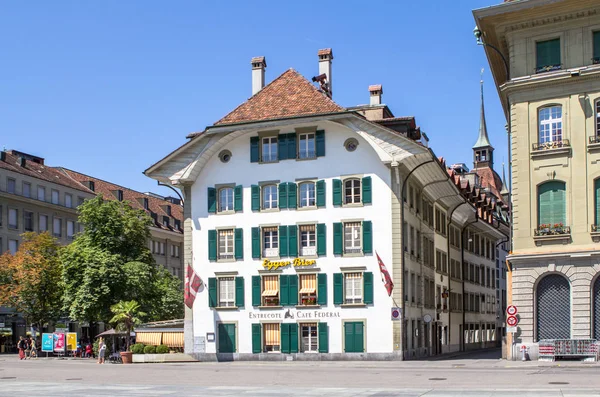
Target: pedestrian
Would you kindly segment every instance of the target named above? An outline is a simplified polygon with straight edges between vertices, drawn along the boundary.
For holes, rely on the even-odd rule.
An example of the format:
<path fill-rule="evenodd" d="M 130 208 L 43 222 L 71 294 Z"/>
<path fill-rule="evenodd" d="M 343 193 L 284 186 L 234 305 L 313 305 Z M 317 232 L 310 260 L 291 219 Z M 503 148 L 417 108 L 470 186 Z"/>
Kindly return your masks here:
<path fill-rule="evenodd" d="M 89 358 L 93 358 L 93 349 L 91 343 L 88 343 L 85 348 L 85 357 Z"/>
<path fill-rule="evenodd" d="M 100 337 L 98 345 L 98 363 L 100 364 L 104 364 L 104 357 L 106 350 L 106 345 L 103 339 L 103 337 Z"/>
<path fill-rule="evenodd" d="M 30 348 L 31 352 L 30 354 L 30 358 L 37 358 L 37 348 L 35 339 L 34 337 L 31 341 L 31 345 Z"/>
<path fill-rule="evenodd" d="M 31 338 L 29 337 L 28 336 L 25 340 L 25 359 L 32 358 L 30 357 L 31 351 Z"/>
<path fill-rule="evenodd" d="M 19 355 L 20 360 L 26 359 L 25 358 L 25 353 L 26 343 L 22 335 L 20 338 L 17 344 Z"/>

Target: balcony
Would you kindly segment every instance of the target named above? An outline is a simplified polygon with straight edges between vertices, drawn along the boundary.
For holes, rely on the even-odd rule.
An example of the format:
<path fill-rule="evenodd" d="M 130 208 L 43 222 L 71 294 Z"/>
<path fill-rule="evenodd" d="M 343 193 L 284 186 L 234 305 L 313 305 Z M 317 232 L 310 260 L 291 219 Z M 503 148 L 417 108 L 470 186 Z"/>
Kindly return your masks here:
<path fill-rule="evenodd" d="M 595 64 L 593 65 L 600 64 L 600 57 L 594 57 L 593 59 L 592 57 L 592 63 Z"/>
<path fill-rule="evenodd" d="M 590 136 L 589 138 L 588 147 L 588 151 L 596 151 L 600 150 L 600 135 L 596 135 L 594 136 Z"/>
<path fill-rule="evenodd" d="M 534 239 L 535 243 L 539 246 L 546 242 L 546 243 L 561 242 L 564 244 L 570 242 L 571 236 L 571 231 L 569 226 L 566 226 L 561 223 L 555 224 L 542 224 L 537 227 L 534 231 Z"/>
<path fill-rule="evenodd" d="M 310 246 L 306 247 L 301 247 L 300 251 L 300 255 L 303 256 L 315 256 L 317 255 L 316 246 Z"/>
<path fill-rule="evenodd" d="M 537 157 L 553 155 L 558 155 L 569 154 L 571 151 L 571 147 L 570 143 L 568 139 L 561 139 L 563 140 L 558 140 L 539 143 L 533 143 L 531 157 Z"/>
<path fill-rule="evenodd" d="M 535 74 L 544 73 L 555 71 L 563 69 L 561 64 L 556 64 L 554 65 L 550 65 L 540 66 L 535 68 Z"/>
<path fill-rule="evenodd" d="M 591 234 L 592 240 L 596 243 L 600 242 L 600 224 L 592 224 L 591 227 Z"/>

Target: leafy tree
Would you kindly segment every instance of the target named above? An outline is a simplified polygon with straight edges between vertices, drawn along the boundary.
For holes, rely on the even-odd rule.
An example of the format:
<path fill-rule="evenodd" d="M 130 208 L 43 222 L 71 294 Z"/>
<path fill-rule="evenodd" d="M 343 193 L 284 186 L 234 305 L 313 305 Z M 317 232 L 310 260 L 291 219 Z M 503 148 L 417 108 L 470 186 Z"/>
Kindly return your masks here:
<path fill-rule="evenodd" d="M 126 344 L 126 351 L 130 351 L 130 336 L 133 327 L 141 323 L 140 317 L 146 316 L 144 315 L 146 314 L 140 311 L 140 305 L 134 300 L 129 301 L 121 301 L 111 307 L 111 310 L 114 315 L 110 321 L 112 323 L 117 327 L 122 327 L 127 331 Z"/>
<path fill-rule="evenodd" d="M 57 320 L 61 316 L 63 291 L 61 263 L 59 259 L 59 246 L 54 238 L 48 232 L 39 234 L 30 232 L 22 235 L 23 241 L 15 255 L 7 252 L 0 257 L 0 304 L 14 308 L 29 322 L 41 327 L 51 321 Z"/>
<path fill-rule="evenodd" d="M 151 312 L 151 316 L 153 320 L 163 320 L 180 319 L 184 317 L 184 300 L 183 291 L 180 279 L 174 276 L 165 269 L 160 267 L 157 271 L 157 276 L 154 283 L 154 288 L 158 296 L 157 304 L 153 305 Z"/>

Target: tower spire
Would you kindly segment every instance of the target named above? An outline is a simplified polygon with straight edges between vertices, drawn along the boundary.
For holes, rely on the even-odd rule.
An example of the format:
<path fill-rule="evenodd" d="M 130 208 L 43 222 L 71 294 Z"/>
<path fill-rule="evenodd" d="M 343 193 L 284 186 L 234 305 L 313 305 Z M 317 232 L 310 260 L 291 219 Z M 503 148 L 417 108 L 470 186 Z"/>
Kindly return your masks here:
<path fill-rule="evenodd" d="M 481 101 L 480 120 L 478 140 L 473 147 L 473 149 L 491 146 L 488 136 L 485 115 L 484 104 L 483 81 L 483 73 L 484 69 L 482 67 L 481 72 L 480 86 L 481 96 Z"/>
<path fill-rule="evenodd" d="M 503 195 L 503 196 L 508 194 L 509 192 L 508 186 L 506 181 L 505 170 L 505 165 L 503 161 L 502 166 L 502 188 L 500 194 Z"/>

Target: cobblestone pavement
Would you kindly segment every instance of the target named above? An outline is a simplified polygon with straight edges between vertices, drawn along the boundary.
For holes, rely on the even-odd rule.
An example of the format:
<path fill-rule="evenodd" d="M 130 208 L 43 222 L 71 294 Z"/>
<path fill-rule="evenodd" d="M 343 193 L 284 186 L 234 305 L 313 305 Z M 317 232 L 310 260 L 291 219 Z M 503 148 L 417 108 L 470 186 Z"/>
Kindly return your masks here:
<path fill-rule="evenodd" d="M 44 359 L 21 361 L 15 356 L 0 355 L 0 396 L 168 396 L 172 395 L 207 396 L 383 396 L 470 397 L 540 396 L 549 397 L 600 396 L 600 364 L 567 363 L 507 362 L 497 358 L 497 351 L 441 360 L 401 362 L 253 362 L 98 365 L 93 360 L 57 359 Z"/>

